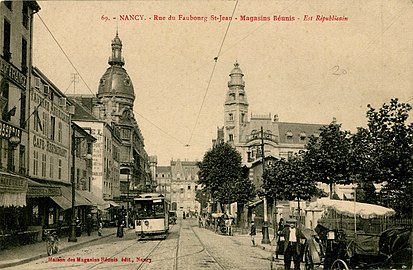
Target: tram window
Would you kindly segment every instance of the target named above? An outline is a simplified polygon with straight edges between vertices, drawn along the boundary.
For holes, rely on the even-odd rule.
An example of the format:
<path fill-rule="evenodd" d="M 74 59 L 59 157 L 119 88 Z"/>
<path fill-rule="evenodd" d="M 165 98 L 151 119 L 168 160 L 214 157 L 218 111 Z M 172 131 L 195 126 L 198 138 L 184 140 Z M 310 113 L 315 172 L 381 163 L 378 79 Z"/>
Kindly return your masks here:
<path fill-rule="evenodd" d="M 164 206 L 162 202 L 153 204 L 152 202 L 148 203 L 138 204 L 136 206 L 137 216 L 141 218 L 159 217 L 163 217 L 165 215 L 164 212 Z"/>

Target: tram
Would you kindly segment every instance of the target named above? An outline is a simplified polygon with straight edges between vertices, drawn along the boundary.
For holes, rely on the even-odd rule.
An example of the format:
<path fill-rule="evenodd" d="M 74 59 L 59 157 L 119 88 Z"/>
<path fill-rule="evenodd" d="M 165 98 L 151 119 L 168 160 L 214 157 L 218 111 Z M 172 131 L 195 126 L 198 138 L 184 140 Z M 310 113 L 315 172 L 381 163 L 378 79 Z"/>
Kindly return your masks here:
<path fill-rule="evenodd" d="M 133 207 L 136 214 L 135 219 L 135 232 L 137 236 L 138 240 L 145 239 L 161 238 L 164 239 L 167 237 L 169 229 L 169 211 L 170 205 L 168 201 L 162 194 L 158 193 L 145 193 L 141 194 L 134 198 Z"/>

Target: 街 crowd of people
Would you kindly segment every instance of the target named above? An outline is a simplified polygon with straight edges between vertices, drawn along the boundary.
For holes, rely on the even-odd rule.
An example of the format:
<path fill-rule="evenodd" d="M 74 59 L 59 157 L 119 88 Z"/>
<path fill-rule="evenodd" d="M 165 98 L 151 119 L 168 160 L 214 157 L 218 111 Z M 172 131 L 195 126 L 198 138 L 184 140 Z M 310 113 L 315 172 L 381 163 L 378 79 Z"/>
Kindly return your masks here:
<path fill-rule="evenodd" d="M 198 221 L 199 227 L 209 229 L 219 234 L 228 235 L 230 236 L 233 235 L 233 228 L 235 224 L 236 216 L 231 216 L 225 213 L 213 213 L 215 214 L 207 213 L 202 213 L 198 215 Z"/>

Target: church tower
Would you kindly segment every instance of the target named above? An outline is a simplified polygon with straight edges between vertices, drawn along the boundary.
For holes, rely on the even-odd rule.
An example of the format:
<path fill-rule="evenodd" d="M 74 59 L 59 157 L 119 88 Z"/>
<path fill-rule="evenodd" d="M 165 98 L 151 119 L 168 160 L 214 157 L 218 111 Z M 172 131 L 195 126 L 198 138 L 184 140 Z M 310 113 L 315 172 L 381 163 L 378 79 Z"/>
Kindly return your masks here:
<path fill-rule="evenodd" d="M 230 74 L 230 80 L 228 83 L 228 89 L 225 102 L 224 109 L 224 142 L 230 142 L 236 145 L 242 141 L 241 135 L 243 130 L 247 123 L 248 107 L 248 103 L 245 91 L 245 83 L 243 80 L 243 74 L 240 68 L 238 62 L 236 62 Z"/>
<path fill-rule="evenodd" d="M 122 56 L 122 43 L 116 31 L 116 35 L 111 44 L 112 50 L 112 54 L 109 58 L 108 63 L 110 65 L 99 81 L 99 85 L 97 97 L 100 101 L 99 118 L 108 122 L 112 122 L 119 123 L 121 116 L 130 117 L 133 110 L 133 105 L 135 98 L 134 90 L 132 82 L 126 71 L 123 67 L 125 63 L 124 59 Z"/>

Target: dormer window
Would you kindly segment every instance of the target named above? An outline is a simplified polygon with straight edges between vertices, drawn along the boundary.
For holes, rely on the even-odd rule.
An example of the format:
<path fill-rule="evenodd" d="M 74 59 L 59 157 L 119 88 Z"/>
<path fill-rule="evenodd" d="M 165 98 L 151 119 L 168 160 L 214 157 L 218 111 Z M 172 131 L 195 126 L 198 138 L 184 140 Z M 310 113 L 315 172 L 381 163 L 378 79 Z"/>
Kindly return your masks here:
<path fill-rule="evenodd" d="M 300 140 L 303 141 L 307 138 L 305 137 L 307 137 L 305 132 L 301 132 L 300 135 Z"/>
<path fill-rule="evenodd" d="M 287 141 L 288 140 L 292 140 L 293 138 L 293 133 L 291 131 L 287 131 L 286 134 Z"/>

